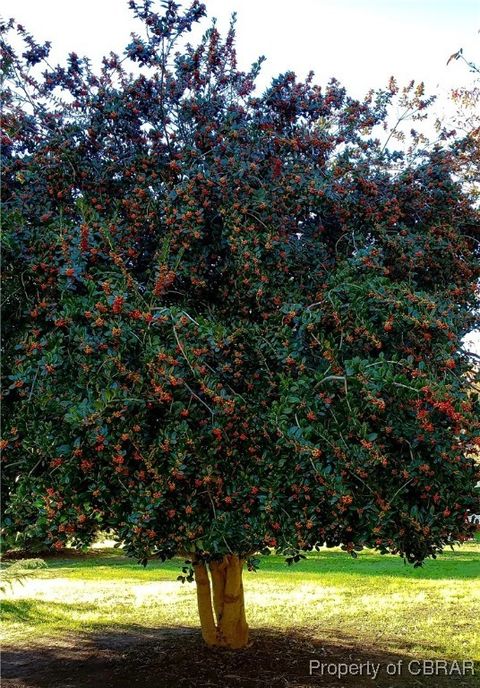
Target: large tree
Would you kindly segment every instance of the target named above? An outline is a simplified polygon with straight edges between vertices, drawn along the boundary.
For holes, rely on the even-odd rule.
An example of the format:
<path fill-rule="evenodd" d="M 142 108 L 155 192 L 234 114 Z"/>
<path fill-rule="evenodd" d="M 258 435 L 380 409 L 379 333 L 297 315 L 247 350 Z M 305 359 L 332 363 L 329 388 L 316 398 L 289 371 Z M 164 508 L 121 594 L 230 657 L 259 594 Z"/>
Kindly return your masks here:
<path fill-rule="evenodd" d="M 474 326 L 479 271 L 478 213 L 454 174 L 458 145 L 453 142 L 408 152 L 396 151 L 378 139 L 398 90 L 395 84 L 358 102 L 334 80 L 322 89 L 310 77 L 302 84 L 291 71 L 278 77 L 261 95 L 254 90 L 260 62 L 245 74 L 236 67 L 234 24 L 224 40 L 212 24 L 196 48 L 185 37 L 206 10 L 197 0 L 185 11 L 169 0 L 157 14 L 149 0 L 129 4 L 146 31 L 133 37 L 122 58 L 110 53 L 96 75 L 87 60 L 72 53 L 65 67 L 48 65 L 48 49 L 12 20 L 3 29 L 3 174 L 5 334 L 4 341 L 4 528 L 24 544 L 41 541 L 54 548 L 88 544 L 99 529 L 110 529 L 128 554 L 143 561 L 180 555 L 193 565 L 203 636 L 209 645 L 245 646 L 248 635 L 243 603 L 242 567 L 256 553 L 276 549 L 292 561 L 313 548 L 338 545 L 353 555 L 365 546 L 401 555 L 416 565 L 469 536 L 473 528 L 467 516 L 477 508 L 474 487 L 479 476 L 470 452 L 479 434 L 473 398 L 468 396 L 469 359 L 461 352 L 461 338 Z M 429 104 L 420 87 L 412 94 L 416 112 L 423 113 Z"/>

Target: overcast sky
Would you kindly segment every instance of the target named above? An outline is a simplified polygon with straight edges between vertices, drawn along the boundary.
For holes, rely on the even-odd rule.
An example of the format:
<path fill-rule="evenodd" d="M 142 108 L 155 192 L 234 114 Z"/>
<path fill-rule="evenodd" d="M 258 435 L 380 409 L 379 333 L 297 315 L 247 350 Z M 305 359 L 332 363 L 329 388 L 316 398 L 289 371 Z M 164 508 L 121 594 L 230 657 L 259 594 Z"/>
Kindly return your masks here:
<path fill-rule="evenodd" d="M 466 56 L 480 63 L 480 0 L 205 0 L 209 17 L 217 17 L 219 29 L 227 29 L 231 13 L 237 12 L 237 45 L 240 68 L 246 68 L 262 54 L 267 57 L 260 85 L 266 85 L 272 77 L 286 70 L 294 70 L 301 78 L 314 69 L 317 82 L 324 84 L 332 75 L 340 80 L 354 96 L 361 96 L 371 88 L 385 86 L 393 74 L 401 86 L 412 79 L 425 81 L 427 93 L 437 94 L 439 98 L 436 108 L 439 114 L 448 109 L 448 95 L 451 88 L 471 84 L 473 77 L 461 60 L 446 64 L 448 56 L 462 47 Z M 121 54 L 135 25 L 126 0 L 83 0 L 76 2 L 61 0 L 2 0 L 1 11 L 3 18 L 15 17 L 39 40 L 51 40 L 53 45 L 53 61 L 61 61 L 68 52 L 73 51 L 99 62 L 102 56 L 112 50 Z M 480 355 L 480 338 L 472 344 Z M 202 30 L 208 26 L 208 20 L 203 21 Z"/>
<path fill-rule="evenodd" d="M 450 88 L 471 78 L 465 65 L 457 61 L 446 66 L 448 56 L 463 46 L 465 54 L 475 58 L 479 51 L 480 0 L 206 0 L 208 15 L 217 17 L 221 28 L 226 28 L 232 12 L 236 11 L 238 16 L 237 42 L 241 67 L 246 67 L 262 53 L 267 57 L 263 77 L 265 81 L 285 70 L 292 69 L 304 77 L 312 68 L 321 84 L 333 75 L 359 96 L 372 87 L 385 85 L 391 75 L 395 75 L 400 83 L 413 79 L 424 80 L 431 91 L 444 93 Z M 98 59 L 111 49 L 121 53 L 134 26 L 127 0 L 83 0 L 76 2 L 61 0 L 2 0 L 2 17 L 14 16 L 42 40 L 52 40 L 58 59 L 71 50 Z"/>

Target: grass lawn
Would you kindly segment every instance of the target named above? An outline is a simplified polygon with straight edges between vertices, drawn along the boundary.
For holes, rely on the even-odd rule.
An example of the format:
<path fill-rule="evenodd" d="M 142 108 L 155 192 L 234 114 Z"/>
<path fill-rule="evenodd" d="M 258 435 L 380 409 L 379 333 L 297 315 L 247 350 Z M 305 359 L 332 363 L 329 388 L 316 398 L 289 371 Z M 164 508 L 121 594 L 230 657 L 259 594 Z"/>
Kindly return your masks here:
<path fill-rule="evenodd" d="M 276 556 L 263 558 L 260 570 L 255 573 L 245 572 L 245 591 L 248 620 L 251 627 L 291 630 L 301 627 L 330 639 L 350 637 L 353 642 L 360 640 L 394 651 L 399 650 L 428 657 L 480 659 L 480 542 L 467 544 L 453 552 L 446 552 L 435 561 L 428 561 L 419 570 L 406 566 L 400 558 L 365 551 L 356 560 L 337 549 L 324 550 L 291 567 L 287 567 L 283 559 Z M 60 635 L 77 631 L 86 632 L 121 626 L 198 626 L 194 584 L 176 582 L 182 560 L 161 563 L 150 562 L 145 569 L 121 555 L 118 550 L 104 549 L 85 557 L 53 558 L 48 561 L 48 569 L 39 571 L 3 595 L 3 640 L 9 643 Z"/>
<path fill-rule="evenodd" d="M 480 659 L 480 542 L 471 542 L 454 551 L 446 552 L 435 561 L 427 561 L 422 568 L 414 569 L 397 557 L 364 552 L 355 560 L 339 550 L 326 549 L 290 568 L 281 557 L 274 556 L 263 558 L 259 572 L 245 572 L 245 590 L 248 621 L 252 628 L 265 628 L 292 632 L 300 628 L 330 641 L 348 641 L 380 647 L 384 650 L 431 658 Z M 197 627 L 195 585 L 175 581 L 182 561 L 151 562 L 145 569 L 113 549 L 102 549 L 85 556 L 48 559 L 48 569 L 39 571 L 3 594 L 3 641 L 8 644 L 36 642 L 77 632 L 90 633 L 121 627 Z"/>

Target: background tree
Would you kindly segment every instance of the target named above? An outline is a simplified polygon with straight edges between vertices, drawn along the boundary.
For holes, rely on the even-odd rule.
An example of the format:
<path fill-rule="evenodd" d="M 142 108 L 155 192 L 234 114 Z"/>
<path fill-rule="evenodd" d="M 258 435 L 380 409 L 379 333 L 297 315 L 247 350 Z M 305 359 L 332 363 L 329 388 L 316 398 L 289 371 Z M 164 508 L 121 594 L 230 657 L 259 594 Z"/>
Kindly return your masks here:
<path fill-rule="evenodd" d="M 26 543 L 41 540 L 53 548 L 89 544 L 98 528 L 110 528 L 129 554 L 146 563 L 149 557 L 186 557 L 185 576 L 196 580 L 203 636 L 208 644 L 242 647 L 249 639 L 243 604 L 242 567 L 255 567 L 254 554 L 276 548 L 291 563 L 313 548 L 339 545 L 353 555 L 365 546 L 401 555 L 416 565 L 472 533 L 468 513 L 477 509 L 474 488 L 479 473 L 468 453 L 478 436 L 478 420 L 465 378 L 472 366 L 460 347 L 461 337 L 474 326 L 479 268 L 478 213 L 454 176 L 458 145 L 448 143 L 407 156 L 380 143 L 375 131 L 385 123 L 397 85 L 355 101 L 334 79 L 324 88 L 315 85 L 311 74 L 303 84 L 290 72 L 279 76 L 262 95 L 254 91 L 260 61 L 246 74 L 236 66 L 234 22 L 223 40 L 213 23 L 196 48 L 186 42 L 186 33 L 206 12 L 198 1 L 185 10 L 168 0 L 159 15 L 147 0 L 129 5 L 145 26 L 145 35 L 134 35 L 122 58 L 110 53 L 97 76 L 86 59 L 71 54 L 65 67 L 48 66 L 48 49 L 11 21 L 4 28 L 4 252 L 8 323 L 4 346 L 4 526 L 8 535 Z M 429 106 L 421 87 L 414 94 L 419 110 Z M 25 44 L 20 50 L 9 36 L 14 30 Z"/>

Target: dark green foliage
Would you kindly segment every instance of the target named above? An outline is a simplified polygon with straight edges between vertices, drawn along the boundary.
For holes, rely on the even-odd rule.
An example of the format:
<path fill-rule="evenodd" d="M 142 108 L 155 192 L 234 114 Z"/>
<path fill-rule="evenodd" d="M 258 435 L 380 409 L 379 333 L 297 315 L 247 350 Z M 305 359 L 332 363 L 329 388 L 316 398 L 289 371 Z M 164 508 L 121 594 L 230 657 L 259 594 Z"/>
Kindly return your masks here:
<path fill-rule="evenodd" d="M 205 12 L 197 1 L 184 13 L 171 1 L 158 16 L 147 2 L 129 4 L 149 29 L 128 46 L 123 59 L 110 54 L 98 76 L 74 53 L 65 67 L 35 67 L 49 52 L 18 27 L 27 47 L 20 57 L 7 41 L 12 25 L 4 31 L 4 275 L 6 298 L 4 350 L 4 528 L 24 542 L 41 539 L 51 547 L 89 543 L 99 528 L 110 528 L 137 559 L 197 551 L 212 558 L 232 551 L 246 556 L 273 546 L 296 562 L 300 552 L 322 545 L 341 545 L 353 555 L 365 545 L 400 554 L 417 563 L 473 532 L 467 516 L 479 508 L 474 488 L 479 475 L 471 455 L 479 433 L 475 396 L 469 396 L 473 365 L 460 350 L 461 339 L 475 323 L 479 269 L 478 214 L 454 172 L 459 145 L 455 141 L 407 155 L 382 146 L 374 133 L 386 120 L 396 86 L 357 102 L 333 79 L 326 88 L 297 81 L 293 73 L 281 74 L 261 96 L 253 91 L 259 63 L 247 75 L 236 69 L 233 27 L 224 41 L 213 26 L 198 47 L 184 46 L 183 35 Z M 420 111 L 430 104 L 418 90 L 413 99 Z M 124 70 L 129 60 L 136 65 L 133 75 Z"/>

